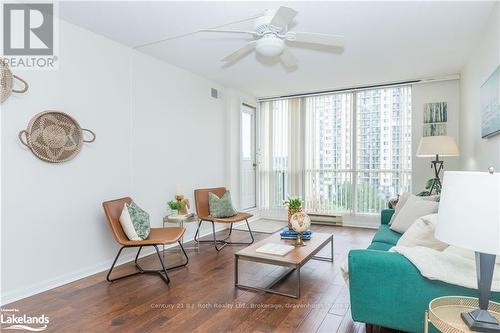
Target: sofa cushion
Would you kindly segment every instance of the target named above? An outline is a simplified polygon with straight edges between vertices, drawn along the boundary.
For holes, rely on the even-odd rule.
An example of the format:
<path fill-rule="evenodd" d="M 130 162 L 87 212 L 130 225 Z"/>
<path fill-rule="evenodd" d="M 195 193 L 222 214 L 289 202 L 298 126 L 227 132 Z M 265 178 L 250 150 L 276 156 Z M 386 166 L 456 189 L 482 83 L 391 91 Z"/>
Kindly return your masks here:
<path fill-rule="evenodd" d="M 416 220 L 409 228 L 401 237 L 397 242 L 397 246 L 401 246 L 410 247 L 420 246 L 435 249 L 433 250 L 442 251 L 449 245 L 435 238 L 435 229 L 437 222 L 437 214 L 432 214 L 430 215 L 424 216 Z"/>
<path fill-rule="evenodd" d="M 415 196 L 411 195 L 408 199 L 405 204 L 397 215 L 392 221 L 391 225 L 391 229 L 397 232 L 402 233 L 406 231 L 418 218 L 427 215 L 437 213 L 439 205 L 439 203 L 434 201 L 425 200 L 420 197 Z"/>
<path fill-rule="evenodd" d="M 371 250 L 386 251 L 387 251 L 395 245 L 381 242 L 372 242 L 368 247 L 367 249 Z"/>
<path fill-rule="evenodd" d="M 380 226 L 372 241 L 373 242 L 380 242 L 389 244 L 392 246 L 396 245 L 396 244 L 401 236 L 401 234 L 390 229 L 390 226 L 386 225 L 380 225 Z"/>
<path fill-rule="evenodd" d="M 150 218 L 149 214 L 142 209 L 136 204 L 133 201 L 129 204 L 125 203 L 120 216 L 119 220 L 121 225 L 124 232 L 130 240 L 137 241 L 144 240 L 148 238 L 150 231 Z"/>
<path fill-rule="evenodd" d="M 208 193 L 210 217 L 215 218 L 226 218 L 234 216 L 238 213 L 233 207 L 231 198 L 230 191 L 226 191 L 220 198 L 214 193 L 210 192 Z"/>

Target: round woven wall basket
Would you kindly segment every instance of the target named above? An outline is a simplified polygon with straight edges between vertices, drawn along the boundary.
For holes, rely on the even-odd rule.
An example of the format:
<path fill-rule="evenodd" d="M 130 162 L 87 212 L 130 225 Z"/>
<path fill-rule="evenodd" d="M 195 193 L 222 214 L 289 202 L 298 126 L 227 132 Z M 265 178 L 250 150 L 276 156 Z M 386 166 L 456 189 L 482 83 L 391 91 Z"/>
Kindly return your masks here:
<path fill-rule="evenodd" d="M 28 89 L 28 85 L 26 81 L 15 75 L 13 75 L 10 69 L 4 61 L 0 58 L 0 99 L 2 103 L 10 96 L 12 92 L 17 93 L 25 93 Z M 21 89 L 14 89 L 14 78 L 21 82 L 25 86 Z"/>
<path fill-rule="evenodd" d="M 53 163 L 58 163 L 67 161 L 73 159 L 80 151 L 83 143 L 90 143 L 94 141 L 96 137 L 95 133 L 90 130 L 81 128 L 77 121 L 67 114 L 59 111 L 45 111 L 34 116 L 29 123 L 28 128 L 19 132 L 19 138 L 22 144 L 28 147 L 33 153 L 36 156 L 42 160 Z M 83 131 L 90 133 L 93 137 L 89 140 L 85 140 Z"/>

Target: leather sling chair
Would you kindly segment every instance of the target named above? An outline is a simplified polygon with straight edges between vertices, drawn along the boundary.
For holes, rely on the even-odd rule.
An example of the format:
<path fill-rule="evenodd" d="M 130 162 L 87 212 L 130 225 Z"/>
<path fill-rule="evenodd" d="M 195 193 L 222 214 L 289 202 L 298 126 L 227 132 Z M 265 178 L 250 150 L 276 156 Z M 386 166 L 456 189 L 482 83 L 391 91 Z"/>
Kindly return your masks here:
<path fill-rule="evenodd" d="M 195 203 L 196 210 L 199 220 L 198 227 L 194 239 L 198 243 L 213 243 L 217 251 L 219 251 L 227 245 L 249 245 L 254 242 L 254 238 L 250 226 L 247 219 L 254 215 L 244 212 L 239 212 L 234 216 L 223 218 L 215 218 L 210 216 L 209 205 L 209 192 L 213 193 L 219 197 L 222 197 L 226 191 L 226 187 L 216 187 L 218 188 L 198 189 L 194 191 Z M 248 243 L 238 242 L 231 242 L 226 240 L 231 236 L 233 225 L 233 223 L 245 221 L 252 241 Z M 213 237 L 213 241 L 204 241 L 198 240 L 199 230 L 203 221 L 212 222 Z M 228 235 L 223 239 L 216 239 L 215 230 L 215 222 L 220 223 L 229 223 L 230 227 Z M 218 245 L 222 245 L 219 248 Z"/>
<path fill-rule="evenodd" d="M 106 277 L 107 281 L 112 282 L 121 279 L 139 274 L 157 274 L 168 284 L 170 280 L 166 271 L 185 266 L 188 264 L 189 259 L 180 240 L 185 231 L 185 228 L 176 227 L 162 228 L 151 228 L 150 233 L 147 239 L 138 241 L 129 240 L 123 230 L 119 220 L 124 204 L 133 202 L 130 197 L 127 197 L 104 202 L 102 204 L 108 221 L 115 239 L 121 246 L 115 259 Z M 135 257 L 135 266 L 139 270 L 133 273 L 124 275 L 114 278 L 110 278 L 111 273 L 123 249 L 137 246 L 139 248 Z M 166 268 L 165 264 L 159 252 L 158 245 L 172 244 L 178 242 L 186 261 L 181 264 L 176 266 Z M 158 256 L 162 268 L 158 270 L 152 269 L 144 269 L 139 265 L 138 260 L 141 251 L 144 246 L 150 246 L 154 247 Z"/>

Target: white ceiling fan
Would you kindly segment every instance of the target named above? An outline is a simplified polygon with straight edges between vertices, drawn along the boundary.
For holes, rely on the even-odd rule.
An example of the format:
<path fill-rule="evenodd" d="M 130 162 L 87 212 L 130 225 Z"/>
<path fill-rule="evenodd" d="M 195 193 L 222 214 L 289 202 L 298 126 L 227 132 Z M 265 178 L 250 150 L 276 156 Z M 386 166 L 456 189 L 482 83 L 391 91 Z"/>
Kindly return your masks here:
<path fill-rule="evenodd" d="M 287 68 L 292 68 L 297 66 L 298 60 L 288 49 L 288 45 L 284 41 L 298 42 L 303 43 L 336 47 L 343 47 L 344 41 L 344 37 L 340 35 L 323 34 L 319 33 L 299 32 L 288 31 L 288 26 L 299 12 L 291 8 L 282 6 L 276 10 L 266 10 L 264 15 L 257 17 L 254 22 L 254 31 L 229 30 L 211 29 L 198 30 L 201 32 L 211 32 L 226 33 L 247 34 L 252 35 L 255 39 L 222 59 L 223 62 L 230 63 L 234 62 L 238 60 L 248 53 L 254 50 L 261 55 L 268 57 L 280 57 L 280 59 Z"/>

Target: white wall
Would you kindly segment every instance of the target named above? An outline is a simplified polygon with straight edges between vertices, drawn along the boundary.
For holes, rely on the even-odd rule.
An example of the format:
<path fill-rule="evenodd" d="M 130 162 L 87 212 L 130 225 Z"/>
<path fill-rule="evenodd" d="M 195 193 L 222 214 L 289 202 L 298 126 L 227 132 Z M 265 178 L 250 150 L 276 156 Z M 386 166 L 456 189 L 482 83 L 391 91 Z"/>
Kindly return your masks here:
<path fill-rule="evenodd" d="M 423 135 L 423 116 L 424 104 L 435 102 L 447 102 L 448 112 L 447 134 L 454 137 L 458 145 L 459 141 L 460 105 L 460 91 L 459 80 L 450 80 L 448 81 L 441 81 L 421 83 L 413 85 L 412 94 L 412 192 L 416 194 L 424 190 L 425 182 L 434 176 L 434 171 L 431 167 L 431 162 L 434 158 L 415 157 L 421 139 Z M 440 157 L 444 162 L 444 170 L 459 170 L 459 157 Z"/>
<path fill-rule="evenodd" d="M 60 22 L 60 65 L 58 71 L 25 71 L 17 73 L 29 83 L 30 87 L 26 94 L 12 96 L 1 105 L 2 167 L 1 262 L 1 289 L 2 303 L 43 290 L 50 286 L 57 285 L 106 268 L 118 249 L 103 216 L 101 202 L 107 199 L 123 196 L 131 192 L 130 158 L 129 49 L 67 23 Z M 85 144 L 81 152 L 75 159 L 63 164 L 51 164 L 38 159 L 17 140 L 18 131 L 26 128 L 30 119 L 37 113 L 51 109 L 66 112 L 73 116 L 82 126 L 92 129 L 97 135 L 96 142 Z"/>
<path fill-rule="evenodd" d="M 460 164 L 462 169 L 467 170 L 473 170 L 486 171 L 491 165 L 500 172 L 500 134 L 488 139 L 482 139 L 480 132 L 481 126 L 480 103 L 480 87 L 493 72 L 500 63 L 500 5 L 497 3 L 495 7 L 475 48 L 461 73 L 461 102 L 462 106 L 460 136 L 460 143 L 461 153 Z"/>
<path fill-rule="evenodd" d="M 226 186 L 225 140 L 226 118 L 224 100 L 211 98 L 211 88 L 217 88 L 222 95 L 222 87 L 210 81 L 198 77 L 191 73 L 140 53 L 133 53 L 132 70 L 132 186 L 134 190 L 134 199 L 149 212 L 153 226 L 161 226 L 162 219 L 166 212 L 166 201 L 174 199 L 177 184 L 192 204 L 192 211 L 194 211 L 194 201 L 193 192 L 194 188 Z M 186 239 L 193 237 L 197 227 L 196 223 L 191 223 L 187 226 Z M 205 230 L 212 227 L 205 222 Z"/>
<path fill-rule="evenodd" d="M 227 112 L 225 99 L 212 99 L 210 88 L 218 88 L 221 97 L 225 94 L 224 87 L 121 45 L 61 20 L 60 25 L 60 67 L 58 71 L 29 71 L 18 73 L 30 83 L 29 93 L 13 96 L 1 105 L 1 144 L 2 190 L 1 205 L 1 303 L 5 304 L 109 268 L 118 249 L 105 219 L 101 204 L 105 200 L 131 195 L 144 209 L 150 212 L 152 227 L 159 226 L 166 211 L 166 202 L 172 198 L 179 183 L 187 197 L 193 199 L 193 188 L 209 186 L 230 186 L 231 178 L 226 178 L 226 169 L 234 165 L 228 163 L 226 144 L 228 138 L 234 138 L 234 132 L 226 133 L 226 124 L 232 117 Z M 60 164 L 51 164 L 39 160 L 18 142 L 17 133 L 25 128 L 33 115 L 47 109 L 55 109 L 70 113 L 84 126 L 96 131 L 97 139 L 93 144 L 86 144 L 74 160 Z M 185 240 L 191 239 L 197 227 L 194 223 L 189 225 Z M 122 262 L 132 258 L 130 251 Z"/>

